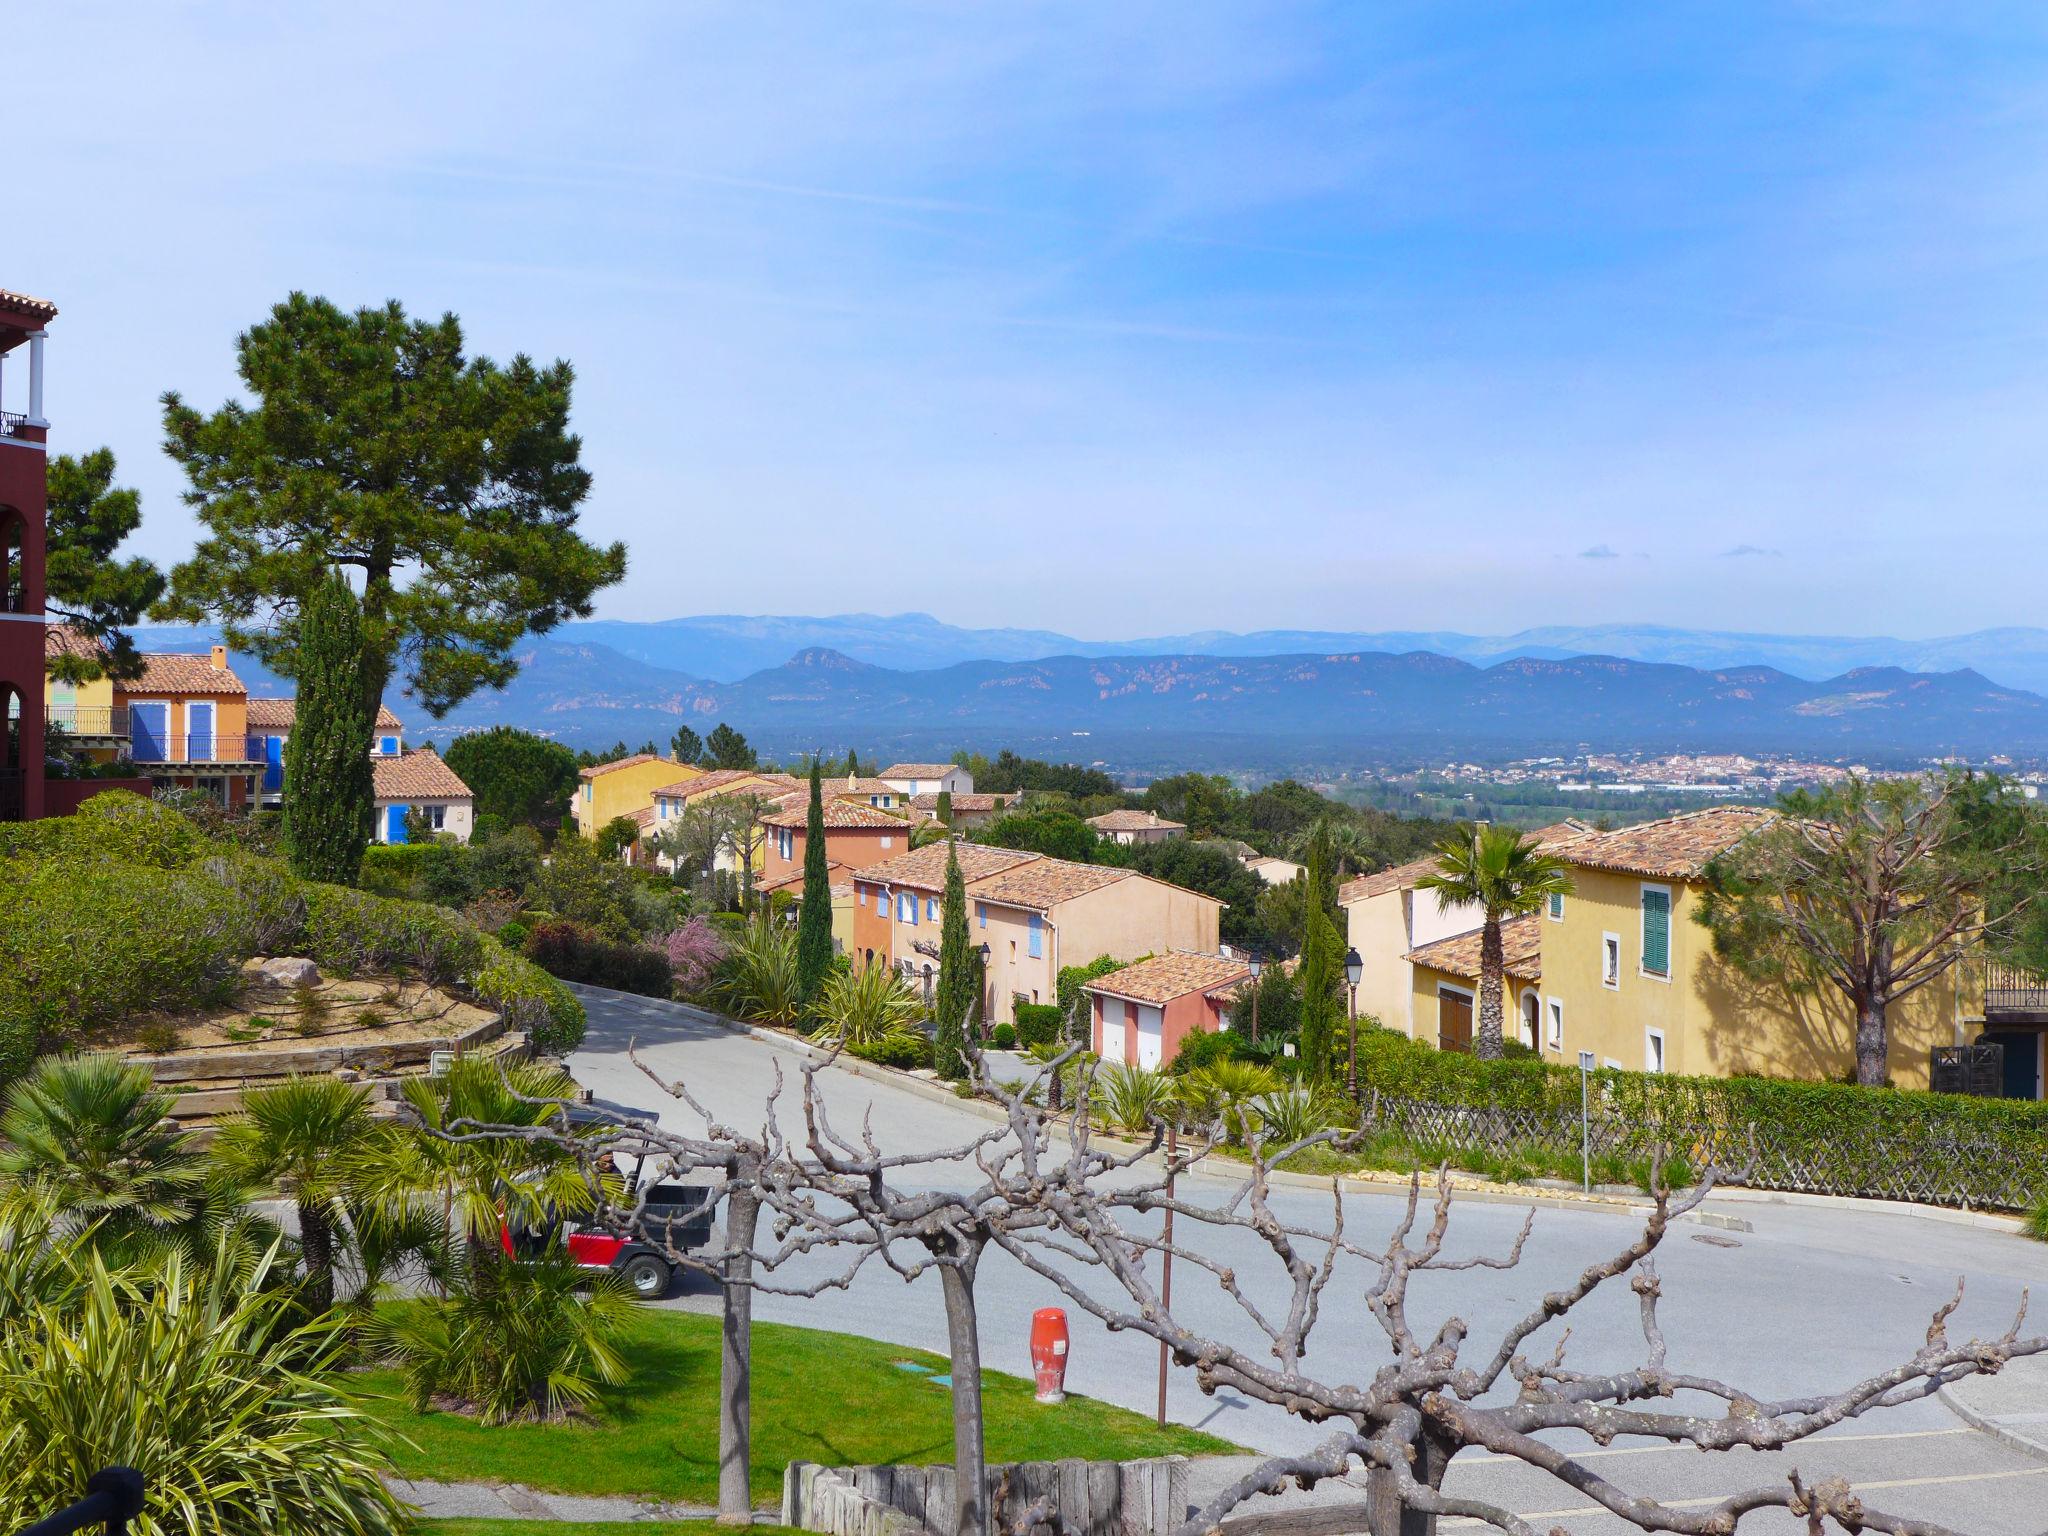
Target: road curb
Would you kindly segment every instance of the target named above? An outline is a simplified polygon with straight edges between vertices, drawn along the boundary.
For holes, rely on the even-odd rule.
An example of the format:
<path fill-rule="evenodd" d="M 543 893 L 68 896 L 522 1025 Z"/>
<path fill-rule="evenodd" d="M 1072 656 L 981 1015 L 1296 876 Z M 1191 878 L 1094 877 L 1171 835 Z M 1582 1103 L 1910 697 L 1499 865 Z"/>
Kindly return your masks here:
<path fill-rule="evenodd" d="M 2048 1462 L 2048 1424 L 2044 1424 L 2043 1433 L 2031 1435 L 2014 1428 L 1995 1416 L 1981 1413 L 1967 1404 L 1954 1390 L 1952 1383 L 1937 1389 L 1937 1399 L 1973 1428 L 1987 1434 L 2013 1448 Z"/>

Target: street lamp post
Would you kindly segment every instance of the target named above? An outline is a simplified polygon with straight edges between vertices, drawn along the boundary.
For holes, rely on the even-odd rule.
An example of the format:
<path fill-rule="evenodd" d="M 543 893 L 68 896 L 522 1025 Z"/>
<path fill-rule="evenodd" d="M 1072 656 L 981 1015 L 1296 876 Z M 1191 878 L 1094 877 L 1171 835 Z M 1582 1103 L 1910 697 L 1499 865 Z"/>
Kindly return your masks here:
<path fill-rule="evenodd" d="M 1357 1101 L 1357 1077 L 1356 1036 L 1357 1032 L 1356 991 L 1362 972 L 1362 959 L 1353 946 L 1347 949 L 1343 961 L 1348 993 L 1348 1033 L 1347 1092 L 1353 1103 Z"/>
<path fill-rule="evenodd" d="M 1258 1015 L 1259 1005 L 1259 980 L 1262 973 L 1264 961 L 1258 951 L 1254 950 L 1249 953 L 1248 963 L 1252 984 L 1252 1013 L 1250 1033 L 1251 1044 L 1257 1045 L 1259 1037 Z"/>
<path fill-rule="evenodd" d="M 977 982 L 977 993 L 981 1000 L 978 1035 L 982 1046 L 986 1047 L 988 1030 L 987 1021 L 990 1009 L 987 984 L 988 968 L 992 949 L 987 941 L 983 941 L 978 947 L 979 968 Z"/>

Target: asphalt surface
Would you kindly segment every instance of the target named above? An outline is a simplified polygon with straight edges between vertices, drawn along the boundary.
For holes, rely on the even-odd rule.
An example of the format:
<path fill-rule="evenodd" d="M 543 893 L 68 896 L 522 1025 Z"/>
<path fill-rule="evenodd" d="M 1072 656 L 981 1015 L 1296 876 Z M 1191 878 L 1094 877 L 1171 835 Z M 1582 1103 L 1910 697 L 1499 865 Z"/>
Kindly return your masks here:
<path fill-rule="evenodd" d="M 2003 1333 L 2028 1286 L 2048 1280 L 2048 1249 L 2010 1233 L 1870 1208 L 1832 1209 L 1747 1202 L 1722 1206 L 1752 1231 L 1678 1225 L 1657 1255 L 1672 1369 L 1728 1380 L 1763 1398 L 1833 1391 L 1910 1358 L 1925 1336 L 1930 1315 L 1967 1276 L 1965 1302 L 1948 1324 L 1952 1339 Z M 1628 1442 L 1584 1451 L 1591 1465 L 1634 1491 L 1703 1505 L 1740 1489 L 1780 1484 L 1792 1466 L 1810 1481 L 1841 1474 L 1877 1508 L 1967 1531 L 2024 1536 L 2048 1533 L 2048 1461 L 1928 1400 L 1854 1421 L 1787 1454 L 1709 1453 Z M 591 1029 L 571 1068 L 602 1102 L 653 1112 L 679 1130 L 700 1129 L 688 1108 L 665 1097 L 624 1055 L 629 1040 L 663 1077 L 681 1078 L 720 1119 L 757 1124 L 779 1067 L 794 1105 L 796 1056 L 656 1001 L 585 991 Z M 1420 1275 L 1410 1300 L 1411 1321 L 1430 1330 L 1453 1313 L 1469 1322 L 1476 1355 L 1543 1295 L 1634 1238 L 1641 1218 L 1623 1210 L 1540 1210 L 1519 1268 Z M 1013 1260 L 992 1251 L 978 1283 L 984 1364 L 1027 1376 L 1029 1315 L 1040 1305 L 1066 1305 L 1073 1339 L 1068 1389 L 1149 1413 L 1157 1404 L 1158 1346 L 1130 1333 L 1113 1334 Z M 847 1287 L 812 1298 L 758 1297 L 756 1317 L 867 1335 L 912 1348 L 944 1351 L 944 1316 L 935 1277 L 909 1283 L 873 1264 Z M 834 1069 L 827 1104 L 842 1130 L 868 1123 L 887 1150 L 957 1146 L 989 1125 L 968 1107 Z M 1574 1490 L 1517 1462 L 1467 1452 L 1454 1463 L 1447 1486 L 1497 1500 L 1548 1527 L 1587 1532 L 1628 1529 Z M 1227 1393 L 1205 1398 L 1187 1370 L 1169 1373 L 1167 1414 L 1261 1453 L 1303 1450 L 1320 1438 L 1314 1426 Z M 1340 1262 L 1307 1363 L 1314 1373 L 1360 1379 L 1387 1359 L 1386 1337 L 1356 1298 L 1365 1268 Z M 1619 1281 L 1573 1311 L 1567 1365 L 1582 1371 L 1623 1369 L 1642 1361 L 1635 1297 Z M 1175 1311 L 1193 1326 L 1243 1343 L 1254 1337 L 1239 1311 L 1202 1272 L 1184 1264 L 1176 1276 Z M 1465 1203 L 1454 1208 L 1447 1253 L 1506 1253 L 1527 1212 L 1517 1205 Z M 1202 1251 L 1232 1264 L 1248 1291 L 1276 1271 L 1271 1255 L 1238 1232 L 1210 1230 Z M 1399 1195 L 1364 1191 L 1345 1195 L 1347 1232 L 1369 1246 L 1399 1219 Z M 1288 1189 L 1274 1203 L 1285 1219 L 1323 1223 L 1332 1209 L 1330 1193 Z M 703 1281 L 684 1279 L 665 1306 L 712 1309 L 716 1299 Z M 2017 1378 L 2008 1378 L 2006 1413 L 2031 1411 Z M 1794 1521 L 1752 1515 L 1743 1530 L 1795 1529 Z M 1197 1468 L 1196 1495 L 1232 1469 Z M 1556 1325 L 1531 1340 L 1525 1353 L 1548 1355 Z M 1194 1179 L 1189 1195 L 1221 1193 L 1224 1180 Z M 821 1259 L 790 1272 L 810 1279 L 838 1265 Z M 1317 1501 L 1352 1495 L 1326 1483 Z M 2048 1399 L 2048 1372 L 2031 1377 Z"/>

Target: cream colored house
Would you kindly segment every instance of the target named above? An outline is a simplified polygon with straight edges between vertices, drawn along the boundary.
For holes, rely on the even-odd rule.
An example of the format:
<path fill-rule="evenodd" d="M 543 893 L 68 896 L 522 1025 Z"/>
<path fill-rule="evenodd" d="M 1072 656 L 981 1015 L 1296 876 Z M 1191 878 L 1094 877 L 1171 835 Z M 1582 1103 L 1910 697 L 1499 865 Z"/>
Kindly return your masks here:
<path fill-rule="evenodd" d="M 1185 835 L 1185 825 L 1142 810 L 1118 809 L 1088 819 L 1086 823 L 1104 838 L 1124 845 L 1161 842 Z"/>

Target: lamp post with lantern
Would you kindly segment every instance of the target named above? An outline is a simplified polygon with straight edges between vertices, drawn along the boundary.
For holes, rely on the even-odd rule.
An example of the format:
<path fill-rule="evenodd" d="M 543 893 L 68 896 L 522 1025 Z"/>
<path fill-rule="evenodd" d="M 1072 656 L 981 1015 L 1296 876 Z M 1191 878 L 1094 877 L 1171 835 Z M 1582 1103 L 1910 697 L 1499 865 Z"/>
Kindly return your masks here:
<path fill-rule="evenodd" d="M 1259 1008 L 1259 983 L 1264 963 L 1259 950 L 1251 949 L 1248 955 L 1248 964 L 1252 985 L 1252 1014 L 1250 1028 L 1250 1040 L 1253 1045 L 1257 1045 L 1259 1038 L 1258 1012 Z"/>
<path fill-rule="evenodd" d="M 1355 1105 L 1357 1098 L 1357 1074 L 1356 1041 L 1357 1028 L 1356 989 L 1362 974 L 1362 960 L 1355 947 L 1348 948 L 1342 960 L 1348 993 L 1348 1033 L 1347 1092 Z"/>

